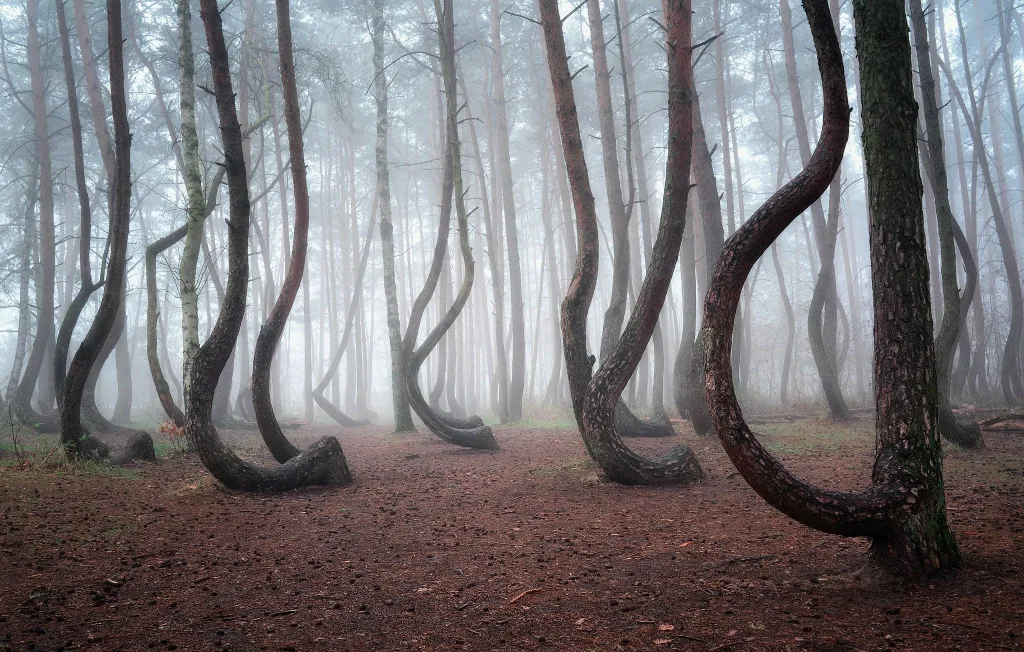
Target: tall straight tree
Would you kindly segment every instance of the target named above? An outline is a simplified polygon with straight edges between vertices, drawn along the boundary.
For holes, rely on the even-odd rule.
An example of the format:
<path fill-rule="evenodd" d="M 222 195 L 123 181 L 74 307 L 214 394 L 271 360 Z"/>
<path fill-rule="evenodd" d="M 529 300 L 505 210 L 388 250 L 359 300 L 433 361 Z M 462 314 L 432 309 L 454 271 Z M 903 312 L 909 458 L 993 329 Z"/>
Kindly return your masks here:
<path fill-rule="evenodd" d="M 916 152 L 917 127 L 908 29 L 903 0 L 854 0 L 854 10 L 863 95 L 863 137 L 868 186 L 872 273 L 875 311 L 875 366 L 877 446 L 871 487 L 860 493 L 845 493 L 817 488 L 796 478 L 758 442 L 746 423 L 736 399 L 730 362 L 733 321 L 745 279 L 758 259 L 796 218 L 823 194 L 840 167 L 849 132 L 849 108 L 842 55 L 825 0 L 803 1 L 817 51 L 825 104 L 822 132 L 816 148 L 802 172 L 772 196 L 729 241 L 713 277 L 705 305 L 703 334 L 709 355 L 707 393 L 715 425 L 727 453 L 747 482 L 770 504 L 801 523 L 832 534 L 871 537 L 871 558 L 877 565 L 900 576 L 916 577 L 959 566 L 960 554 L 946 518 L 940 441 L 935 427 L 937 407 L 929 285 L 922 204 L 922 188 Z"/>
<path fill-rule="evenodd" d="M 658 459 L 649 459 L 625 447 L 618 433 L 615 412 L 623 391 L 645 351 L 664 303 L 678 257 L 684 230 L 689 183 L 694 95 L 691 47 L 691 12 L 689 0 L 668 0 L 664 11 L 667 28 L 669 129 L 666 180 L 660 227 L 648 271 L 622 335 L 596 373 L 591 369 L 596 360 L 587 349 L 587 314 L 596 288 L 599 260 L 599 235 L 595 205 L 587 168 L 557 0 L 540 0 L 540 12 L 558 121 L 575 208 L 579 248 L 573 277 L 562 305 L 562 339 L 574 411 L 588 452 L 611 480 L 629 484 L 661 484 L 697 481 L 703 474 L 691 449 L 679 445 Z"/>
<path fill-rule="evenodd" d="M 492 78 L 494 97 L 494 141 L 498 166 L 500 170 L 502 202 L 509 267 L 508 284 L 509 289 L 512 344 L 511 353 L 511 368 L 507 397 L 507 412 L 504 421 L 515 423 L 522 419 L 523 401 L 526 369 L 525 326 L 520 249 L 512 172 L 504 81 L 503 57 L 498 0 L 490 0 L 490 28 L 492 59 Z"/>
<path fill-rule="evenodd" d="M 398 300 L 398 291 L 395 270 L 395 250 L 390 187 L 390 171 L 388 165 L 388 83 L 384 62 L 384 0 L 373 0 L 372 33 L 376 107 L 377 111 L 375 156 L 380 215 L 380 228 L 387 313 L 387 323 L 391 356 L 391 382 L 396 432 L 407 432 L 415 430 L 405 382 L 407 365 L 403 349 Z"/>
<path fill-rule="evenodd" d="M 40 275 L 37 282 L 36 293 L 37 316 L 35 337 L 12 403 L 13 412 L 24 424 L 36 424 L 42 420 L 32 407 L 31 401 L 42 369 L 47 347 L 53 335 L 56 250 L 55 240 L 53 186 L 46 98 L 46 82 L 42 65 L 41 48 L 38 26 L 39 0 L 28 0 L 26 7 L 28 30 L 26 46 L 31 87 L 32 107 L 36 136 L 36 157 L 38 162 L 39 214 L 38 222 Z"/>
<path fill-rule="evenodd" d="M 948 439 L 962 446 L 973 448 L 984 444 L 977 424 L 961 424 L 953 414 L 950 396 L 950 379 L 961 323 L 961 301 L 957 276 L 955 231 L 959 230 L 950 203 L 945 159 L 942 121 L 939 112 L 936 81 L 933 72 L 929 39 L 924 10 L 921 0 L 909 0 L 911 20 L 917 57 L 921 88 L 922 110 L 925 126 L 925 138 L 920 141 L 923 167 L 926 171 L 936 210 L 943 304 L 940 329 L 936 335 L 935 348 L 938 396 L 939 433 Z"/>

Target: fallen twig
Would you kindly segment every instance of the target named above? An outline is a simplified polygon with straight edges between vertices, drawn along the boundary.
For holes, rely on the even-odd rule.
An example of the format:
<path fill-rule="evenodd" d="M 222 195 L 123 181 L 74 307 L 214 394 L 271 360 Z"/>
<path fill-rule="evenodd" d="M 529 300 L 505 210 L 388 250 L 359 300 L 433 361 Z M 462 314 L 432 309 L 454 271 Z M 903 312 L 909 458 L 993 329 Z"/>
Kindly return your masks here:
<path fill-rule="evenodd" d="M 542 591 L 542 589 L 538 588 L 532 588 L 524 591 L 514 597 L 510 600 L 509 605 L 511 605 L 515 603 L 525 596 L 530 594 L 535 593 Z"/>

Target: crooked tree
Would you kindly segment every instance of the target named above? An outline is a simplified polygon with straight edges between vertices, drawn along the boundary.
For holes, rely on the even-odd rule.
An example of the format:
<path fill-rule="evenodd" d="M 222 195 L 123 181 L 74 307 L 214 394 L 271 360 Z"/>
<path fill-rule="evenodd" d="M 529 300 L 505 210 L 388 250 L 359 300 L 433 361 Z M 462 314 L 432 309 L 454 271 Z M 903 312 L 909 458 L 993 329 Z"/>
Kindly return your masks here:
<path fill-rule="evenodd" d="M 688 482 L 701 478 L 701 468 L 689 447 L 677 446 L 658 459 L 645 458 L 624 445 L 616 429 L 615 410 L 622 392 L 638 364 L 651 337 L 666 296 L 679 253 L 685 225 L 691 151 L 694 93 L 692 75 L 690 3 L 686 0 L 669 0 L 666 4 L 669 127 L 665 190 L 659 231 L 644 281 L 622 334 L 595 374 L 592 368 L 596 360 L 587 350 L 587 314 L 595 292 L 599 261 L 599 237 L 594 198 L 590 184 L 557 0 L 541 0 L 539 5 L 558 122 L 576 213 L 578 248 L 574 273 L 562 305 L 562 339 L 574 411 L 588 452 L 611 480 L 628 484 L 658 484 Z"/>
<path fill-rule="evenodd" d="M 217 0 L 201 0 L 201 14 L 207 36 L 212 76 L 224 156 L 224 166 L 229 195 L 228 240 L 228 276 L 219 313 L 208 338 L 195 352 L 186 391 L 186 436 L 207 469 L 228 488 L 245 491 L 284 491 L 307 485 L 337 485 L 350 483 L 351 477 L 341 446 L 335 438 L 325 437 L 283 464 L 270 469 L 260 468 L 242 460 L 221 441 L 213 421 L 214 394 L 218 380 L 230 357 L 245 315 L 249 268 L 248 246 L 251 208 L 242 140 L 242 130 L 238 120 L 230 72 L 230 64 Z M 179 17 L 190 23 L 190 10 L 186 1 L 179 5 Z M 287 0 L 278 0 L 285 4 L 283 15 L 287 16 Z"/>
<path fill-rule="evenodd" d="M 73 456 L 106 456 L 109 452 L 106 445 L 91 437 L 82 424 L 83 398 L 95 364 L 100 358 L 104 344 L 108 341 L 119 314 L 123 313 L 124 290 L 127 267 L 127 249 L 131 215 L 130 203 L 131 195 L 131 137 L 127 111 L 122 31 L 121 0 L 106 0 L 107 20 L 110 100 L 113 128 L 114 174 L 110 177 L 112 198 L 109 218 L 108 241 L 109 252 L 103 293 L 98 310 L 89 329 L 71 361 L 64 384 L 61 405 L 61 443 L 67 453 Z"/>
<path fill-rule="evenodd" d="M 904 4 L 901 0 L 854 0 L 857 48 L 863 89 L 863 136 L 870 205 L 870 240 L 875 312 L 875 370 L 877 447 L 871 488 L 857 494 L 823 490 L 795 477 L 759 443 L 745 421 L 735 395 L 730 361 L 733 320 L 745 279 L 756 262 L 786 227 L 823 194 L 840 166 L 849 134 L 849 108 L 842 55 L 825 0 L 803 1 L 817 52 L 825 105 L 821 137 L 804 170 L 771 197 L 729 241 L 717 266 L 705 304 L 702 335 L 709 353 L 707 395 L 716 429 L 730 459 L 750 485 L 770 504 L 801 523 L 832 534 L 870 537 L 872 562 L 901 576 L 915 577 L 958 566 L 961 557 L 946 520 L 940 443 L 936 429 L 937 403 L 931 313 L 920 174 L 916 152 L 916 118 L 910 48 Z"/>
<path fill-rule="evenodd" d="M 403 343 L 403 353 L 408 365 L 405 381 L 410 403 L 427 428 L 445 442 L 470 448 L 496 450 L 498 446 L 489 427 L 477 416 L 462 418 L 443 414 L 432 408 L 419 387 L 419 371 L 424 361 L 454 324 L 468 301 L 475 277 L 475 265 L 469 240 L 469 230 L 461 161 L 461 142 L 458 132 L 458 100 L 456 92 L 456 77 L 454 27 L 454 10 L 452 0 L 434 0 L 438 24 L 439 48 L 445 99 L 444 123 L 446 136 L 439 227 L 431 264 L 423 287 L 413 303 Z M 419 346 L 416 345 L 422 318 L 439 282 L 447 251 L 453 202 L 456 210 L 458 237 L 463 263 L 463 279 L 457 296 Z"/>

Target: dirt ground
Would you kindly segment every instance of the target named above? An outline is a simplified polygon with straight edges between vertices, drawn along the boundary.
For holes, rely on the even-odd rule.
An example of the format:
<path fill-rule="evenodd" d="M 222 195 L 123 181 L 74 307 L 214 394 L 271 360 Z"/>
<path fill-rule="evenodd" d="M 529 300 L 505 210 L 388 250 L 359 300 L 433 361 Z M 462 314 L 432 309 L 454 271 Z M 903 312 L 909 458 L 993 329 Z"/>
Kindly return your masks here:
<path fill-rule="evenodd" d="M 717 440 L 697 438 L 681 423 L 677 439 L 693 445 L 708 476 L 702 484 L 679 488 L 635 488 L 604 483 L 588 461 L 575 429 L 536 424 L 497 430 L 498 454 L 457 450 L 426 433 L 397 436 L 378 426 L 353 431 L 314 426 L 288 433 L 302 446 L 325 434 L 340 436 L 357 482 L 348 488 L 302 490 L 283 495 L 236 495 L 223 491 L 194 459 L 174 458 L 135 467 L 130 474 L 18 468 L 7 451 L 0 463 L 0 650 L 620 650 L 942 650 L 1017 649 L 1024 647 L 1024 432 L 987 433 L 988 448 L 980 452 L 948 451 L 946 467 L 950 519 L 964 553 L 964 570 L 922 585 L 881 585 L 856 574 L 868 551 L 866 541 L 823 535 L 799 525 L 766 506 L 732 469 Z M 870 472 L 873 441 L 871 417 L 841 427 L 814 420 L 758 426 L 769 446 L 803 476 L 834 488 L 864 487 Z M 253 433 L 233 433 L 232 444 L 256 460 L 271 463 Z M 653 452 L 674 442 L 660 441 L 637 444 Z"/>

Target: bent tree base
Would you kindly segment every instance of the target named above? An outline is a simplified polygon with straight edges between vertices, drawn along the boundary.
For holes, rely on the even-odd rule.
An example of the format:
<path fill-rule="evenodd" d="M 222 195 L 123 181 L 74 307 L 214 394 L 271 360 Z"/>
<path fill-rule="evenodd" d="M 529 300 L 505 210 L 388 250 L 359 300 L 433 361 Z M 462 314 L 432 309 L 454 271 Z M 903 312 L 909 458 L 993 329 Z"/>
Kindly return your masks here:
<path fill-rule="evenodd" d="M 250 221 L 250 199 L 243 153 L 241 130 L 235 107 L 228 56 L 217 0 L 201 0 L 201 12 L 207 35 L 212 75 L 222 139 L 229 193 L 228 246 L 228 280 L 220 313 L 205 344 L 197 351 L 190 373 L 186 406 L 186 436 L 207 469 L 227 488 L 243 491 L 285 491 L 309 485 L 341 485 L 351 482 L 351 475 L 339 441 L 325 437 L 278 467 L 264 469 L 243 461 L 222 443 L 213 424 L 213 404 L 217 382 L 228 361 L 244 318 L 249 270 L 248 244 Z M 179 6 L 183 26 L 190 23 L 188 2 Z"/>
<path fill-rule="evenodd" d="M 718 435 L 730 459 L 750 486 L 772 506 L 799 522 L 829 534 L 872 538 L 871 561 L 887 571 L 914 579 L 958 566 L 961 557 L 946 518 L 940 442 L 936 431 L 937 395 L 920 177 L 916 151 L 916 109 L 906 16 L 902 0 L 853 0 L 857 45 L 863 92 L 863 138 L 868 188 L 874 314 L 887 316 L 875 323 L 876 453 L 871 486 L 860 493 L 845 493 L 821 489 L 797 478 L 759 442 L 744 419 L 734 389 L 731 362 L 733 327 L 742 289 L 753 266 L 785 229 L 824 192 L 840 168 L 849 133 L 849 106 L 843 59 L 827 0 L 803 0 L 817 53 L 824 100 L 822 131 L 817 147 L 802 171 L 768 199 L 728 241 L 711 280 L 705 303 L 702 336 L 707 354 L 707 398 Z"/>
<path fill-rule="evenodd" d="M 660 458 L 649 459 L 627 448 L 618 431 L 616 413 L 622 392 L 634 372 L 655 329 L 676 264 L 684 231 L 688 191 L 693 123 L 693 92 L 691 43 L 691 9 L 688 0 L 671 0 L 666 3 L 667 45 L 669 77 L 667 170 L 661 221 L 644 281 L 622 334 L 609 349 L 596 373 L 591 373 L 595 358 L 587 351 L 587 318 L 596 288 L 600 246 L 595 203 L 589 179 L 557 0 L 540 0 L 540 12 L 559 127 L 574 204 L 579 247 L 574 273 L 562 305 L 561 328 L 566 365 L 575 414 L 586 448 L 610 480 L 627 484 L 661 484 L 695 482 L 703 474 L 691 450 L 681 445 Z"/>
<path fill-rule="evenodd" d="M 616 405 L 614 415 L 617 431 L 621 437 L 630 438 L 657 438 L 670 437 L 676 434 L 667 416 L 663 411 L 646 420 L 641 419 L 634 414 L 624 402 L 620 400 Z"/>

